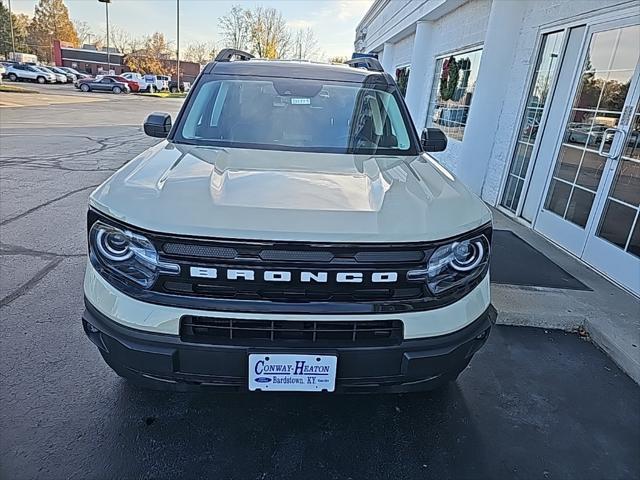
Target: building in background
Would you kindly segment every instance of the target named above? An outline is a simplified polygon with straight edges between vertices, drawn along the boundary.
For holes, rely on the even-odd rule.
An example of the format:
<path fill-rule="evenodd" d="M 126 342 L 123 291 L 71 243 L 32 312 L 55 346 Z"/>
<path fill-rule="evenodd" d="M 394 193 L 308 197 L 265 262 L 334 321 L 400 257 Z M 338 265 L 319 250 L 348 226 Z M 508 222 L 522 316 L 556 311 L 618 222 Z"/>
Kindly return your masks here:
<path fill-rule="evenodd" d="M 53 56 L 55 65 L 69 67 L 73 68 L 83 73 L 87 73 L 93 75 L 107 73 L 107 66 L 109 61 L 110 68 L 117 75 L 131 70 L 126 66 L 126 56 L 118 51 L 114 48 L 110 48 L 109 56 L 106 48 L 97 49 L 95 45 L 85 45 L 81 48 L 74 48 L 67 43 L 54 40 L 53 45 Z M 200 72 L 201 67 L 199 63 L 185 61 L 181 61 L 180 65 L 181 81 L 193 83 Z M 161 58 L 160 61 L 169 72 L 175 72 L 177 65 L 176 60 L 167 58 Z"/>
<path fill-rule="evenodd" d="M 118 75 L 128 70 L 124 64 L 125 55 L 110 47 L 110 52 L 107 52 L 106 48 L 99 49 L 94 45 L 85 45 L 81 48 L 73 48 L 69 43 L 54 40 L 53 45 L 53 57 L 55 65 L 74 68 L 80 72 L 95 75 L 108 72 L 108 66 Z"/>
<path fill-rule="evenodd" d="M 433 156 L 490 204 L 539 232 L 629 290 L 640 296 L 640 113 L 637 106 L 640 93 L 640 10 L 636 1 L 604 0 L 412 0 L 402 1 L 376 0 L 356 29 L 355 51 L 378 54 L 385 69 L 406 85 L 405 97 L 417 129 L 436 126 L 448 134 L 448 149 Z"/>

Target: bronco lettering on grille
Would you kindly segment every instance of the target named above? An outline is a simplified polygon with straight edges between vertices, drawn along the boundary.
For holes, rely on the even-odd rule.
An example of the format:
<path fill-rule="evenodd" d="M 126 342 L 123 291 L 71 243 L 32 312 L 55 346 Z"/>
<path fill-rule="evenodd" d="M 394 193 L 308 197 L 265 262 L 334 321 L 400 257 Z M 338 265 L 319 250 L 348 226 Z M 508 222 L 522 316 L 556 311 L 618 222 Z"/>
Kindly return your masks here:
<path fill-rule="evenodd" d="M 329 276 L 330 272 L 320 271 L 311 272 L 307 271 L 294 272 L 279 270 L 275 271 L 265 270 L 261 276 L 256 275 L 256 271 L 249 269 L 228 269 L 219 278 L 218 269 L 214 268 L 198 267 L 190 267 L 190 277 L 201 278 L 217 279 L 222 277 L 228 280 L 251 281 L 261 280 L 269 282 L 291 282 L 294 278 L 303 283 L 327 283 L 330 278 Z M 373 272 L 367 277 L 363 272 L 331 272 L 332 279 L 339 283 L 361 283 L 367 279 L 374 283 L 392 283 L 397 282 L 398 278 L 397 272 Z"/>

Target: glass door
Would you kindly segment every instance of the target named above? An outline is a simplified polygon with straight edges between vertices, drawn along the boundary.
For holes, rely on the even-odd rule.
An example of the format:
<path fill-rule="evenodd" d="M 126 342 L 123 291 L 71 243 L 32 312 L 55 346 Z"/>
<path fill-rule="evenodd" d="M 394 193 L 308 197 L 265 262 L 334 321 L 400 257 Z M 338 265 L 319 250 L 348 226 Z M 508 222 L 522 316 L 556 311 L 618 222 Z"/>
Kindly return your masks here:
<path fill-rule="evenodd" d="M 638 86 L 634 95 L 635 105 L 626 105 L 619 125 L 626 127 L 625 138 L 621 144 L 619 152 L 613 152 L 608 180 L 605 186 L 606 194 L 602 198 L 597 208 L 597 215 L 592 227 L 583 255 L 584 260 L 605 273 L 638 295 L 640 295 L 640 126 L 640 109 L 638 103 L 638 95 L 640 91 Z"/>
<path fill-rule="evenodd" d="M 606 236 L 611 223 L 620 221 L 618 205 L 620 193 L 609 192 L 614 186 L 613 177 L 621 161 L 623 151 L 635 151 L 625 147 L 632 135 L 630 118 L 637 102 L 637 87 L 639 74 L 638 61 L 640 50 L 640 26 L 629 20 L 589 27 L 583 60 L 570 110 L 566 119 L 555 162 L 540 211 L 536 220 L 535 228 L 581 258 L 591 238 Z M 631 257 L 626 249 L 632 235 L 628 233 L 623 251 Z M 621 182 L 628 180 L 629 174 L 620 173 Z M 609 269 L 602 269 L 605 273 L 617 278 Z M 608 217 L 602 212 L 609 207 Z M 622 169 L 627 173 L 630 167 L 626 166 Z"/>

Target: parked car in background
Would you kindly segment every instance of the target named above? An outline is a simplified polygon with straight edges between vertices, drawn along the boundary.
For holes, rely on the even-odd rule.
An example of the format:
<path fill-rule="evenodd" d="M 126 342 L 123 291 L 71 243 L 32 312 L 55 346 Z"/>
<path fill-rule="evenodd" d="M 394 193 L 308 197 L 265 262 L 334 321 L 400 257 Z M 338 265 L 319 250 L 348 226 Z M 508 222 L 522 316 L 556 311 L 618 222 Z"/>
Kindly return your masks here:
<path fill-rule="evenodd" d="M 7 78 L 12 81 L 34 81 L 41 84 L 48 83 L 55 83 L 57 80 L 56 75 L 52 72 L 47 72 L 32 65 L 22 64 L 12 64 L 7 70 Z"/>
<path fill-rule="evenodd" d="M 120 76 L 128 80 L 128 81 L 137 83 L 138 87 L 138 91 L 146 91 L 149 85 L 147 83 L 143 75 L 139 73 L 133 72 L 123 72 Z"/>
<path fill-rule="evenodd" d="M 146 74 L 148 75 L 144 75 L 144 79 L 146 87 L 144 91 L 150 92 L 168 90 L 170 77 L 164 76 L 159 76 L 151 74 Z"/>
<path fill-rule="evenodd" d="M 191 83 L 189 82 L 181 82 L 179 86 L 177 81 L 170 81 L 169 84 L 169 91 L 172 93 L 184 92 L 188 92 L 189 91 L 191 87 Z"/>
<path fill-rule="evenodd" d="M 7 61 L 2 61 L 0 63 L 4 68 L 4 73 L 2 74 L 2 78 L 7 78 L 8 69 L 14 65 L 18 63 L 19 62 Z"/>
<path fill-rule="evenodd" d="M 568 124 L 566 135 L 565 133 L 567 143 L 580 145 L 585 145 L 592 148 L 597 147 L 602 143 L 603 137 L 605 137 L 605 141 L 608 145 L 613 141 L 615 134 L 607 124 L 589 123 L 572 122 Z"/>
<path fill-rule="evenodd" d="M 40 70 L 54 75 L 56 84 L 57 83 L 67 83 L 67 78 L 66 74 L 62 74 L 54 72 L 51 68 L 41 65 L 37 65 L 39 66 L 35 66 L 35 68 Z"/>
<path fill-rule="evenodd" d="M 128 85 L 131 92 L 138 92 L 140 89 L 139 85 L 136 81 L 125 78 L 127 77 L 119 76 L 113 76 L 109 75 L 102 78 L 111 78 L 119 82 L 125 83 Z"/>
<path fill-rule="evenodd" d="M 50 66 L 47 67 L 47 68 L 57 74 L 64 75 L 66 78 L 68 83 L 74 83 L 77 79 L 78 78 L 76 75 L 61 69 L 60 67 Z"/>
<path fill-rule="evenodd" d="M 78 80 L 76 87 L 84 92 L 97 91 L 110 91 L 117 94 L 130 92 L 130 86 L 125 82 L 119 81 L 109 76 L 104 76 L 100 78 Z"/>
<path fill-rule="evenodd" d="M 80 79 L 91 78 L 91 75 L 84 73 L 82 73 L 72 68 L 68 67 L 58 67 L 59 69 L 67 72 L 76 76 L 78 80 Z"/>
<path fill-rule="evenodd" d="M 159 90 L 169 90 L 169 83 L 171 82 L 171 78 L 170 76 L 162 75 L 156 75 L 157 79 L 156 84 Z"/>

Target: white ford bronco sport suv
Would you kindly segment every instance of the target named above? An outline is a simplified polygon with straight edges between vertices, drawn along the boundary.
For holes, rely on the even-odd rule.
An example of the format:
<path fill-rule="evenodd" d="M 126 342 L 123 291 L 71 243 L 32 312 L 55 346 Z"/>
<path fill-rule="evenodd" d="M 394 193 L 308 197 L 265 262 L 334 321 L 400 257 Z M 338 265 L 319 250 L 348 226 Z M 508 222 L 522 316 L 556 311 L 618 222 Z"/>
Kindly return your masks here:
<path fill-rule="evenodd" d="M 84 284 L 83 328 L 113 371 L 142 386 L 182 390 L 206 386 L 253 391 L 401 392 L 434 388 L 455 379 L 486 340 L 497 312 L 490 304 L 489 261 L 492 230 L 490 210 L 426 152 L 444 150 L 447 138 L 437 129 L 425 129 L 419 138 L 396 84 L 375 59 L 354 59 L 343 65 L 257 60 L 238 50 L 223 50 L 197 79 L 173 125 L 169 114 L 152 113 L 144 123 L 145 133 L 165 140 L 131 160 L 91 194 L 88 216 L 89 259 Z"/>

